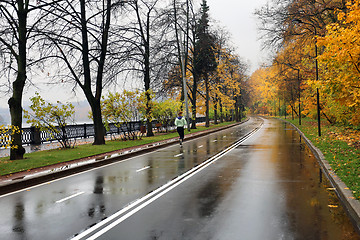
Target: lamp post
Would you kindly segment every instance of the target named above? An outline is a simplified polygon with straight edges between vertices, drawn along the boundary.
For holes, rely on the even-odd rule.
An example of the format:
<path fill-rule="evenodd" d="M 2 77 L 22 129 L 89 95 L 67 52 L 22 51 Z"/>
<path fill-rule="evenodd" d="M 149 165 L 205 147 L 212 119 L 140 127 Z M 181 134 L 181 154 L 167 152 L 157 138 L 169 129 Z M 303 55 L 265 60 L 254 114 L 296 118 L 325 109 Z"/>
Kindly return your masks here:
<path fill-rule="evenodd" d="M 301 98 L 300 100 L 301 96 L 301 92 L 300 81 L 300 71 L 299 69 L 295 69 L 298 71 L 298 85 L 299 97 L 298 101 L 299 107 L 298 112 L 299 110 L 299 125 L 301 125 Z"/>
<path fill-rule="evenodd" d="M 185 43 L 184 45 L 182 51 L 180 46 L 180 48 L 181 56 L 180 55 L 181 63 L 181 69 L 183 88 L 185 105 L 186 113 L 187 128 L 190 133 L 190 125 L 189 116 L 188 99 L 187 91 L 186 78 L 186 71 L 185 66 L 186 62 L 185 55 Z M 181 33 L 180 36 L 180 45 L 181 47 L 182 46 Z"/>
<path fill-rule="evenodd" d="M 316 91 L 317 109 L 317 114 L 318 132 L 318 136 L 321 136 L 321 127 L 320 108 L 320 104 L 319 89 L 320 88 L 316 87 Z M 316 75 L 315 77 L 317 82 L 319 80 L 318 61 L 317 56 L 318 58 L 317 42 L 316 37 L 315 40 L 315 61 Z M 303 22 L 303 21 L 299 19 L 295 19 L 291 22 L 307 25 L 313 26 L 314 32 L 315 37 L 317 36 L 317 32 L 316 27 L 313 23 Z"/>

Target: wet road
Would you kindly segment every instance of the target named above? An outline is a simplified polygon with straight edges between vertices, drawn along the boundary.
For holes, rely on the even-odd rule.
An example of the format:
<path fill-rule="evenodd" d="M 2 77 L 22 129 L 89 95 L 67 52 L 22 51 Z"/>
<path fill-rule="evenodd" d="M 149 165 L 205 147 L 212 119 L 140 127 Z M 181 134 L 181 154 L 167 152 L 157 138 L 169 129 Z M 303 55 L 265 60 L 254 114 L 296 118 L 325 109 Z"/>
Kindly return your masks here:
<path fill-rule="evenodd" d="M 335 193 L 326 179 L 322 174 L 315 158 L 294 129 L 280 121 L 255 118 L 239 126 L 185 143 L 183 148 L 172 146 L 125 161 L 33 188 L 4 196 L 0 198 L 0 239 L 68 239 L 80 233 L 75 239 L 90 238 L 93 233 L 97 239 L 232 239 L 360 239 L 337 199 Z M 223 153 L 215 155 L 236 141 L 235 146 Z M 249 135 L 256 127 L 260 130 Z"/>

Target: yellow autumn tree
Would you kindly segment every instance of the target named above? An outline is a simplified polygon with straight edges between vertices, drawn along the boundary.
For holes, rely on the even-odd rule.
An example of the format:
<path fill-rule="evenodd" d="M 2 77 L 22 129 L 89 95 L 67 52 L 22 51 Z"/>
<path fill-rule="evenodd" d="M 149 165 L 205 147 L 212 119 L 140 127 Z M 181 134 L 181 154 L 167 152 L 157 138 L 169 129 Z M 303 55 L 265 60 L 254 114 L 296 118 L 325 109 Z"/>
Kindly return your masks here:
<path fill-rule="evenodd" d="M 325 68 L 323 86 L 326 86 L 325 92 L 331 97 L 326 99 L 332 113 L 337 121 L 347 123 L 349 120 L 351 124 L 360 125 L 360 117 L 359 113 L 360 109 L 360 41 L 359 37 L 360 29 L 360 0 L 356 0 L 347 2 L 347 10 L 338 12 L 338 21 L 327 26 L 327 32 L 325 37 L 319 39 L 319 44 L 325 47 L 325 52 L 319 58 Z"/>
<path fill-rule="evenodd" d="M 241 94 L 241 81 L 244 79 L 245 75 L 246 66 L 243 65 L 240 59 L 237 55 L 233 54 L 227 49 L 218 47 L 216 56 L 218 64 L 216 71 L 212 74 L 211 95 L 213 106 L 215 120 L 217 119 L 217 115 L 218 109 L 220 112 L 220 120 L 222 121 L 223 116 L 222 115 L 227 112 L 228 114 L 233 108 L 237 113 L 239 107 L 237 101 Z"/>
<path fill-rule="evenodd" d="M 278 86 L 276 83 L 276 71 L 275 67 L 262 67 L 255 71 L 252 75 L 249 80 L 250 91 L 251 99 L 251 109 L 250 109 L 252 113 L 261 114 L 272 114 L 276 112 L 276 101 L 278 94 Z"/>

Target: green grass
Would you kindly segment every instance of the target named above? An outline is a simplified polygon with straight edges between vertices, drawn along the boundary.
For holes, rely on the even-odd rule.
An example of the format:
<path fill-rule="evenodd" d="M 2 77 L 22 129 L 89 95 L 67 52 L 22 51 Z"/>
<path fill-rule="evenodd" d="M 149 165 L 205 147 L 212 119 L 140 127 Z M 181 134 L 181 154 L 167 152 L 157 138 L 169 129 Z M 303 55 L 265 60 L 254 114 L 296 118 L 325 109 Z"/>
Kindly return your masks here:
<path fill-rule="evenodd" d="M 8 157 L 0 158 L 0 175 L 5 175 L 28 170 L 60 163 L 109 152 L 122 149 L 151 143 L 173 138 L 179 135 L 175 132 L 163 134 L 157 134 L 152 137 L 144 137 L 140 139 L 132 141 L 125 141 L 117 140 L 107 141 L 105 145 L 94 145 L 90 144 L 78 145 L 72 149 L 55 149 L 51 150 L 34 152 L 25 154 L 23 160 L 18 160 L 10 161 Z M 227 122 L 215 125 L 212 125 L 208 128 L 201 126 L 191 130 L 192 133 L 225 126 L 235 122 Z M 186 129 L 184 134 L 190 134 Z"/>
<path fill-rule="evenodd" d="M 306 118 L 302 120 L 302 124 L 300 127 L 297 119 L 293 120 L 285 119 L 298 127 L 314 145 L 320 149 L 333 170 L 338 176 L 349 188 L 353 193 L 356 199 L 360 199 L 360 149 L 359 145 L 353 145 L 352 140 L 355 135 L 359 136 L 359 132 L 355 133 L 353 131 L 349 132 L 349 129 L 343 126 L 337 126 L 331 125 L 325 122 L 322 123 L 321 128 L 322 136 L 318 137 L 317 124 L 316 120 Z M 356 139 L 357 143 L 358 139 Z"/>

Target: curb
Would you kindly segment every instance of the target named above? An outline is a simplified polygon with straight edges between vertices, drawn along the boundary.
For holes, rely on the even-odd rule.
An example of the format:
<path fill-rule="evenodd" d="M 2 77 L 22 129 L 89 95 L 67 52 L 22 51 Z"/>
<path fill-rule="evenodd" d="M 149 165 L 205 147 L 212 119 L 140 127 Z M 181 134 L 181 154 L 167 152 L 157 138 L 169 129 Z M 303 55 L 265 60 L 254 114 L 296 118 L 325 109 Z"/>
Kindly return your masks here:
<path fill-rule="evenodd" d="M 332 169 L 329 163 L 325 158 L 322 152 L 315 146 L 313 144 L 298 127 L 291 123 L 286 121 L 288 123 L 292 125 L 299 133 L 305 140 L 306 143 L 309 147 L 317 159 L 323 171 L 329 180 L 332 185 L 336 190 L 335 191 L 350 217 L 354 225 L 357 229 L 360 233 L 360 201 L 356 200 L 352 192 L 340 178 L 336 174 Z M 285 120 L 280 119 L 284 122 Z"/>
<path fill-rule="evenodd" d="M 11 192 L 41 184 L 50 181 L 62 178 L 70 175 L 79 173 L 98 167 L 104 166 L 115 162 L 119 162 L 128 158 L 140 155 L 147 152 L 151 152 L 167 146 L 178 144 L 177 137 L 169 139 L 144 145 L 140 145 L 132 148 L 128 148 L 93 156 L 86 157 L 85 161 L 74 160 L 63 163 L 60 167 L 56 165 L 52 165 L 34 169 L 36 174 L 31 175 L 26 171 L 12 174 L 10 178 L 9 175 L 1 176 L 7 179 L 0 181 L 0 196 Z M 244 120 L 244 121 L 213 129 L 185 135 L 184 141 L 188 141 L 192 139 L 198 138 L 209 134 L 227 129 L 241 124 L 246 122 L 250 119 L 248 118 Z M 101 155 L 101 158 L 98 157 Z"/>

